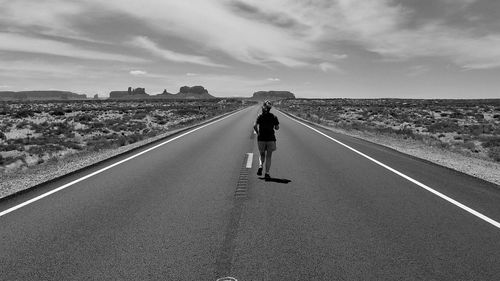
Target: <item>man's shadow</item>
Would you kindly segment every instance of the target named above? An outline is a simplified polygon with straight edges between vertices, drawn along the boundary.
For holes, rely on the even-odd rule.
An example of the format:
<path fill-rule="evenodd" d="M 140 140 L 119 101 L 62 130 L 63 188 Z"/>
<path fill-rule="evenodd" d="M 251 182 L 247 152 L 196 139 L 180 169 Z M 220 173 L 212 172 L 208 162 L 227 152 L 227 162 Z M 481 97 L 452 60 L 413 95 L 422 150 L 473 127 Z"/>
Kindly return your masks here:
<path fill-rule="evenodd" d="M 271 178 L 259 177 L 260 180 L 263 180 L 267 182 L 274 182 L 278 183 L 287 184 L 292 181 L 288 179 L 272 178 L 271 176 Z"/>

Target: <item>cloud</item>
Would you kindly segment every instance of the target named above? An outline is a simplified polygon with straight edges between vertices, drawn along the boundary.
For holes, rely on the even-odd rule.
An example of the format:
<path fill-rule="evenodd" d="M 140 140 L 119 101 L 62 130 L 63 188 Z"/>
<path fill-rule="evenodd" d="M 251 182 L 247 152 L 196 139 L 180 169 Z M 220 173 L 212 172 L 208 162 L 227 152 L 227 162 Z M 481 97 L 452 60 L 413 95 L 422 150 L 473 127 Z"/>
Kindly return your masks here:
<path fill-rule="evenodd" d="M 143 62 L 145 60 L 134 57 L 85 49 L 73 45 L 68 43 L 52 40 L 34 37 L 25 36 L 20 34 L 0 32 L 0 50 L 15 52 L 22 52 L 40 54 L 44 54 L 74 58 L 79 59 L 104 60 L 110 61 L 133 62 Z"/>
<path fill-rule="evenodd" d="M 131 43 L 133 45 L 141 48 L 149 52 L 154 55 L 162 58 L 168 61 L 176 62 L 181 63 L 188 63 L 201 65 L 215 67 L 225 67 L 224 65 L 215 63 L 211 61 L 208 57 L 192 55 L 184 54 L 165 49 L 160 47 L 153 41 L 146 37 L 141 36 L 139 37 L 135 37 Z"/>
<path fill-rule="evenodd" d="M 72 20 L 81 16 L 86 10 L 85 4 L 71 1 L 54 0 L 36 1 L 18 1 L 0 0 L 0 24 L 4 24 L 9 26 L 9 30 L 28 30 L 31 32 L 36 32 L 42 34 L 54 35 L 72 38 L 81 38 L 81 36 L 72 26 Z"/>
<path fill-rule="evenodd" d="M 236 13 L 246 18 L 281 28 L 290 29 L 308 29 L 307 25 L 292 17 L 292 15 L 278 11 L 270 11 L 262 9 L 258 6 L 241 1 L 228 1 L 228 7 Z"/>
<path fill-rule="evenodd" d="M 139 58 L 103 50 L 99 44 L 78 45 L 59 40 L 35 35 L 46 34 L 72 38 L 84 38 L 90 41 L 98 37 L 103 38 L 107 30 L 98 36 L 85 29 L 84 19 L 93 18 L 95 12 L 105 18 L 110 30 L 124 21 L 131 25 L 120 29 L 119 35 L 114 36 L 130 44 L 124 46 L 116 44 L 114 50 L 127 51 L 132 45 L 166 61 L 212 67 L 227 67 L 236 61 L 265 67 L 284 66 L 290 68 L 319 69 L 323 71 L 339 71 L 336 61 L 349 58 L 345 52 L 351 47 L 378 54 L 385 59 L 410 60 L 414 58 L 443 58 L 465 69 L 486 69 L 500 67 L 500 33 L 493 26 L 499 26 L 496 21 L 488 29 L 479 24 L 471 28 L 463 28 L 447 20 L 448 14 L 429 19 L 419 8 L 418 2 L 388 0 L 277 0 L 271 1 L 249 0 L 193 0 L 189 1 L 163 0 L 124 1 L 120 0 L 101 0 L 73 1 L 54 0 L 38 1 L 30 0 L 16 1 L 0 0 L 0 39 L 0 50 L 11 52 L 23 52 L 83 59 L 128 62 L 146 62 Z M 463 11 L 460 15 L 481 18 L 481 12 L 467 13 L 467 9 L 477 8 L 483 1 L 471 0 L 436 0 L 440 8 L 444 5 Z M 161 44 L 173 38 L 171 45 Z"/>
<path fill-rule="evenodd" d="M 422 75 L 427 72 L 430 71 L 430 67 L 423 65 L 418 65 L 410 67 L 409 71 L 407 72 L 407 76 L 412 77 L 416 77 Z"/>
<path fill-rule="evenodd" d="M 290 24 L 283 20 L 273 23 L 263 20 L 256 20 L 237 12 L 225 1 L 194 0 L 190 1 L 164 1 L 146 0 L 139 2 L 134 1 L 123 5 L 122 1 L 115 0 L 99 1 L 99 5 L 105 5 L 106 9 L 119 11 L 139 19 L 148 18 L 147 24 L 158 33 L 170 36 L 174 36 L 186 42 L 191 46 L 197 46 L 201 49 L 221 52 L 233 59 L 243 62 L 258 65 L 266 65 L 272 63 L 278 63 L 293 67 L 308 65 L 308 59 L 314 46 L 308 39 L 311 33 L 307 29 L 299 34 L 295 33 L 295 26 L 307 26 L 298 21 L 291 26 L 291 30 L 287 30 L 282 27 Z M 260 9 L 268 11 L 270 15 L 280 14 L 282 18 L 293 18 L 290 13 L 278 13 L 282 8 L 273 4 L 271 11 L 267 7 Z M 165 53 L 169 60 L 178 56 L 170 52 Z M 197 58 L 198 63 L 210 64 L 205 59 Z M 149 44 L 147 45 L 156 53 L 161 53 Z"/>
<path fill-rule="evenodd" d="M 46 61 L 40 60 L 28 61 L 30 60 L 18 60 L 16 61 L 10 61 L 0 64 L 0 75 L 11 78 L 43 78 L 41 77 L 50 78 L 71 78 L 76 77 L 82 74 L 83 66 L 60 63 L 50 63 Z"/>
<path fill-rule="evenodd" d="M 278 78 L 267 78 L 267 81 L 277 82 L 282 81 Z"/>
<path fill-rule="evenodd" d="M 279 64 L 294 68 L 310 66 L 314 64 L 311 60 L 317 60 L 321 55 L 313 39 L 317 37 L 319 30 L 309 18 L 298 11 L 302 8 L 293 1 L 280 0 L 269 3 L 258 1 L 219 1 L 203 0 L 181 1 L 167 0 L 163 1 L 151 0 L 123 2 L 122 0 L 111 0 L 105 1 L 89 0 L 84 2 L 72 1 L 50 0 L 41 2 L 35 1 L 12 1 L 0 0 L 4 13 L 0 12 L 1 18 L 5 19 L 11 28 L 22 27 L 44 34 L 53 34 L 69 38 L 81 38 L 92 42 L 91 34 L 87 34 L 80 24 L 82 18 L 91 16 L 97 11 L 104 14 L 123 15 L 136 19 L 154 31 L 146 37 L 136 37 L 133 41 L 135 45 L 147 50 L 154 55 L 169 61 L 217 67 L 227 66 L 226 64 L 216 63 L 209 57 L 172 51 L 158 43 L 164 41 L 163 36 L 176 37 L 182 46 L 199 47 L 199 50 L 221 52 L 233 59 L 243 62 L 258 65 L 266 65 Z M 294 9 L 289 9 L 286 4 L 293 4 Z M 132 28 L 130 36 L 137 36 Z M 114 17 L 106 17 L 112 21 Z"/>
<path fill-rule="evenodd" d="M 134 76 L 144 76 L 148 74 L 146 71 L 140 70 L 131 70 L 129 73 Z"/>
<path fill-rule="evenodd" d="M 444 5 L 456 7 L 461 9 L 465 9 L 465 8 L 478 1 L 476 0 L 437 0 L 443 2 Z"/>
<path fill-rule="evenodd" d="M 447 59 L 464 68 L 471 69 L 500 67 L 500 34 L 481 34 L 468 29 L 462 29 L 441 23 L 441 21 L 430 21 L 410 29 L 407 25 L 411 18 L 419 16 L 417 12 L 388 0 L 372 0 L 368 1 L 354 0 L 336 0 L 326 11 L 316 11 L 320 15 L 314 16 L 320 20 L 317 24 L 321 24 L 322 14 L 335 15 L 335 22 L 322 22 L 330 31 L 324 33 L 324 40 L 345 40 L 354 42 L 368 50 L 389 58 L 406 59 L 428 57 L 438 57 Z M 463 6 L 471 5 L 474 1 L 463 0 L 455 4 Z"/>
<path fill-rule="evenodd" d="M 333 71 L 338 73 L 342 73 L 342 71 L 338 66 L 331 63 L 325 62 L 319 64 L 319 68 L 324 72 L 326 72 Z"/>
<path fill-rule="evenodd" d="M 384 34 L 378 42 L 370 39 L 364 41 L 370 50 L 385 56 L 406 59 L 422 57 L 440 57 L 445 58 L 466 69 L 483 69 L 500 67 L 500 35 L 476 36 L 467 33 L 466 31 L 456 30 L 434 23 L 430 23 L 421 29 L 410 32 L 402 30 L 392 33 Z"/>
<path fill-rule="evenodd" d="M 323 71 L 334 69 L 330 66 L 335 60 L 347 58 L 347 55 L 337 55 L 335 50 L 317 49 L 313 45 L 319 42 L 329 42 L 334 43 L 351 42 L 369 51 L 380 54 L 386 58 L 402 60 L 428 57 L 446 59 L 465 69 L 483 69 L 500 67 L 500 34 L 496 32 L 489 32 L 486 28 L 482 30 L 467 28 L 444 23 L 444 19 L 429 20 L 422 24 L 410 27 L 409 23 L 412 19 L 421 17 L 426 18 L 424 12 L 414 9 L 392 0 L 314 0 L 310 1 L 288 0 L 280 0 L 265 4 L 255 1 L 232 1 L 232 10 L 237 9 L 238 13 L 261 23 L 281 27 L 282 32 L 286 34 L 286 29 L 304 30 L 310 35 L 304 37 L 301 47 L 309 56 L 300 55 L 292 50 L 287 53 L 286 59 L 308 63 L 298 64 L 283 63 L 288 66 L 295 67 L 305 66 L 313 60 L 322 59 L 326 62 L 319 65 Z M 481 2 L 474 0 L 439 0 L 444 5 L 458 9 L 463 10 Z M 286 24 L 280 25 L 273 24 L 271 18 L 274 14 L 277 20 L 282 18 Z M 287 42 L 291 42 L 298 38 L 291 36 Z M 273 58 L 280 58 L 278 54 Z"/>

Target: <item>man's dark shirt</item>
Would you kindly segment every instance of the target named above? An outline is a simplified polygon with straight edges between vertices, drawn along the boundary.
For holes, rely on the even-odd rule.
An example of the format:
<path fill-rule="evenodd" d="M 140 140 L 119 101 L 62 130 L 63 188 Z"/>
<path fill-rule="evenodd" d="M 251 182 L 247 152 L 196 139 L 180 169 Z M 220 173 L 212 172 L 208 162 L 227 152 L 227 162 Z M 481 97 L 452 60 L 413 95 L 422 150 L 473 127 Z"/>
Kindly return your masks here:
<path fill-rule="evenodd" d="M 258 116 L 256 123 L 259 126 L 259 130 L 258 141 L 276 141 L 275 133 L 274 131 L 274 127 L 279 124 L 278 118 L 276 116 L 269 112 L 265 113 L 262 113 L 262 114 Z"/>

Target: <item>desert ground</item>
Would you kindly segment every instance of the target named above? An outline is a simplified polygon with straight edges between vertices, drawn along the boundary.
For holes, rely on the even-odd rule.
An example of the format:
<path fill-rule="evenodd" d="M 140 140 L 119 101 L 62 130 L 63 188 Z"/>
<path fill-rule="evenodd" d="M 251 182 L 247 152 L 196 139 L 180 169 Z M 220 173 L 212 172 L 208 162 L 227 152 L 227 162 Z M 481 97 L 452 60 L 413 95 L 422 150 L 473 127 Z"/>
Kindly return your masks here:
<path fill-rule="evenodd" d="M 0 102 L 0 195 L 10 193 L 14 190 L 23 189 L 49 179 L 55 175 L 60 175 L 94 163 L 161 137 L 173 131 L 211 118 L 218 115 L 235 110 L 246 105 L 239 99 L 212 99 L 208 100 L 142 101 L 138 100 L 124 101 L 97 101 L 93 100 L 83 101 Z"/>

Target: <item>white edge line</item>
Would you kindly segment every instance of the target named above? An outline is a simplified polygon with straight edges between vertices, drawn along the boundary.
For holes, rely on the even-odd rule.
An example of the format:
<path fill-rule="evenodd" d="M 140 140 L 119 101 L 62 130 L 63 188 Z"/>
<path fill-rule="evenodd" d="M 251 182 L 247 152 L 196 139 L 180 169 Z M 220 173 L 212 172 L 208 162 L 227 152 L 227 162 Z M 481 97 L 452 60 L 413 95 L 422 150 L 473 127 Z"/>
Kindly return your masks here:
<path fill-rule="evenodd" d="M 0 217 L 26 206 L 37 201 L 55 193 L 75 184 L 105 171 L 123 163 L 133 159 L 139 156 L 157 148 L 173 141 L 196 131 L 213 124 L 223 120 L 240 112 L 247 108 L 245 108 L 226 116 L 191 130 L 154 146 L 131 156 L 125 159 L 119 161 L 82 177 L 59 187 L 36 197 L 15 206 L 0 212 Z"/>
<path fill-rule="evenodd" d="M 247 153 L 248 157 L 247 158 L 246 168 L 250 168 L 252 167 L 253 157 L 253 153 Z"/>
<path fill-rule="evenodd" d="M 291 117 L 283 113 L 281 113 L 290 119 L 312 130 L 337 143 L 358 154 L 377 164 L 394 173 L 402 177 L 426 190 L 447 201 L 477 217 L 489 223 L 498 228 L 500 228 L 500 223 L 465 205 L 441 193 L 418 181 L 400 172 L 361 152 L 337 140 L 310 126 Z"/>

